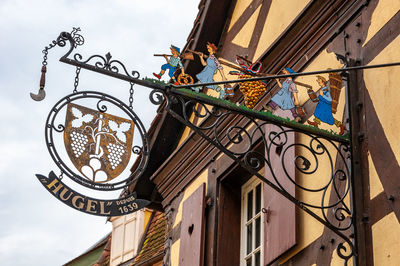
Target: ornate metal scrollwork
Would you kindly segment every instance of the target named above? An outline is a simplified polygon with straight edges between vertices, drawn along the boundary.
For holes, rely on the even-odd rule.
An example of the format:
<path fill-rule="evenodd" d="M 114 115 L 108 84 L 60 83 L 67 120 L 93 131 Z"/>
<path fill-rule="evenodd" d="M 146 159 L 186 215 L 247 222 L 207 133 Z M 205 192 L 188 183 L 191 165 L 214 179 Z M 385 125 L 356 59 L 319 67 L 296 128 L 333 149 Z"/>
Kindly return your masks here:
<path fill-rule="evenodd" d="M 150 100 L 152 104 L 157 105 L 161 105 L 166 98 L 165 93 L 165 91 L 157 89 L 153 89 L 150 93 L 149 96 L 149 100 Z"/>
<path fill-rule="evenodd" d="M 149 99 L 155 105 L 165 104 L 166 110 L 174 117 L 189 127 L 217 148 L 295 204 L 300 208 L 341 237 L 345 241 L 337 246 L 337 254 L 347 263 L 356 252 L 352 242 L 347 235 L 348 231 L 353 225 L 352 209 L 348 206 L 351 182 L 351 175 L 349 167 L 350 155 L 350 141 L 336 136 L 330 137 L 329 133 L 314 133 L 298 124 L 289 128 L 286 123 L 273 118 L 265 119 L 259 116 L 253 115 L 248 111 L 222 104 L 216 104 L 177 92 L 177 86 L 156 84 L 143 80 L 139 80 L 139 74 L 136 70 L 129 73 L 121 61 L 112 59 L 110 52 L 104 56 L 96 55 L 90 56 L 85 61 L 80 53 L 73 54 L 72 59 L 67 58 L 77 46 L 84 44 L 84 38 L 79 34 L 80 28 L 74 28 L 71 33 L 63 32 L 45 50 L 47 55 L 47 50 L 57 45 L 63 47 L 69 42 L 70 48 L 60 61 L 120 79 L 151 88 Z M 79 92 L 65 97 L 57 103 L 50 113 L 46 125 L 46 142 L 53 159 L 63 172 L 73 180 L 88 187 L 93 187 L 92 183 L 72 172 L 60 158 L 55 149 L 53 134 L 65 132 L 65 125 L 55 123 L 55 118 L 64 106 L 80 98 L 87 97 L 97 98 L 97 110 L 103 112 L 107 111 L 106 103 L 121 104 L 124 111 L 131 114 L 131 119 L 139 126 L 143 142 L 141 146 L 133 146 L 131 150 L 141 161 L 135 172 L 126 179 L 110 186 L 95 185 L 97 189 L 107 190 L 118 189 L 123 182 L 130 184 L 135 179 L 139 177 L 142 171 L 146 168 L 149 152 L 149 145 L 145 131 L 136 115 L 126 111 L 128 107 L 105 94 L 90 92 Z M 320 195 L 319 202 L 298 199 L 289 193 L 281 182 L 282 178 L 289 180 L 303 194 L 311 193 Z M 272 163 L 272 158 L 278 156 L 280 160 L 280 166 L 285 175 L 277 175 L 271 165 L 278 166 L 276 162 Z M 181 105 L 183 115 L 176 114 L 170 107 L 172 103 Z M 289 141 L 289 136 L 295 133 L 304 141 L 293 143 Z M 270 169 L 271 174 L 267 177 L 258 172 L 264 166 Z M 316 71 L 305 73 L 299 73 L 289 76 L 295 76 L 326 73 L 326 71 Z M 299 179 L 288 170 L 288 162 L 295 168 Z M 203 120 L 207 123 L 193 123 L 188 114 L 193 113 L 197 121 Z M 240 117 L 237 124 L 232 127 L 231 122 L 232 117 Z M 287 155 L 294 150 L 298 151 L 294 157 Z M 379 67 L 396 65 L 400 63 L 379 65 Z M 361 69 L 361 67 L 349 67 L 345 70 Z M 260 146 L 264 149 L 264 154 L 255 148 Z M 344 69 L 336 69 L 329 72 L 336 72 L 345 71 Z M 270 78 L 286 77 L 289 75 L 278 75 Z M 232 83 L 246 81 L 247 80 L 233 80 Z M 318 176 L 318 171 L 325 171 L 323 175 Z M 217 84 L 228 83 L 225 81 L 212 83 Z M 377 66 L 365 66 L 362 68 L 371 68 Z M 312 180 L 308 186 L 305 181 Z M 263 77 L 250 80 L 266 79 Z M 334 165 L 341 165 L 337 170 Z M 183 88 L 191 85 L 178 87 Z"/>
<path fill-rule="evenodd" d="M 252 173 L 284 195 L 290 200 L 340 236 L 346 244 L 340 243 L 337 249 L 338 255 L 345 260 L 345 265 L 354 254 L 354 247 L 349 237 L 344 234 L 353 225 L 352 212 L 348 205 L 351 184 L 349 164 L 350 151 L 348 143 L 342 143 L 333 141 L 327 137 L 318 136 L 302 131 L 276 125 L 241 114 L 242 118 L 236 126 L 229 125 L 229 121 L 239 113 L 210 106 L 200 102 L 180 96 L 175 95 L 182 108 L 183 116 L 179 118 L 177 114 L 170 110 L 171 114 L 193 129 L 197 133 L 212 143 L 218 148 Z M 303 194 L 320 194 L 320 202 L 301 200 L 296 199 L 282 184 L 282 178 L 287 179 L 296 186 L 297 191 Z M 273 156 L 279 156 L 284 175 L 277 175 L 274 169 L 278 166 L 270 161 Z M 209 117 L 207 123 L 196 123 L 186 115 L 192 109 L 196 121 Z M 266 177 L 258 172 L 264 165 L 269 168 L 271 175 Z M 288 134 L 295 134 L 304 141 L 288 142 Z M 295 167 L 297 174 L 291 175 L 287 169 L 289 161 Z M 291 158 L 285 158 L 291 149 L 297 150 L 296 156 Z M 256 151 L 256 146 L 261 144 L 266 153 Z M 302 181 L 312 179 L 309 185 L 305 185 Z M 323 169 L 325 176 L 317 175 Z M 335 160 L 337 165 L 341 165 L 341 168 L 335 169 Z M 296 179 L 296 175 L 300 175 L 301 180 Z M 167 102 L 171 95 L 166 95 Z"/>
<path fill-rule="evenodd" d="M 89 57 L 88 59 L 84 60 L 82 55 L 78 53 L 76 53 L 73 57 L 75 61 L 84 64 L 90 63 L 93 59 L 98 61 L 95 61 L 94 66 L 99 69 L 102 69 L 110 71 L 114 73 L 120 73 L 120 68 L 122 68 L 124 74 L 131 78 L 137 79 L 141 76 L 140 75 L 138 71 L 133 71 L 129 73 L 123 63 L 118 60 L 112 60 L 111 61 L 112 57 L 111 53 L 107 53 L 104 57 L 99 55 L 94 55 Z"/>

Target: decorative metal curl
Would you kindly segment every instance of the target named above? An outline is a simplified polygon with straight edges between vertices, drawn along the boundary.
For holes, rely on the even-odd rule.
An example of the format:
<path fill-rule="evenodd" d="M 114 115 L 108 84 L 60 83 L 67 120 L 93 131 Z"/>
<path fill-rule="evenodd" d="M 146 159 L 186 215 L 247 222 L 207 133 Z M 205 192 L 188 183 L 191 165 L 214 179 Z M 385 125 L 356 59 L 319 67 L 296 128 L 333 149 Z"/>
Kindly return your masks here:
<path fill-rule="evenodd" d="M 155 105 L 161 105 L 166 98 L 165 96 L 165 92 L 161 90 L 155 89 L 154 89 L 150 92 L 149 96 L 149 100 Z"/>
<path fill-rule="evenodd" d="M 84 44 L 84 37 L 77 32 L 81 31 L 81 30 L 78 26 L 78 28 L 73 27 L 73 30 L 71 32 L 71 36 L 74 41 L 74 45 L 75 49 L 79 44 L 79 46 Z"/>
<path fill-rule="evenodd" d="M 354 255 L 354 247 L 348 236 L 344 235 L 345 231 L 352 227 L 353 223 L 351 210 L 345 203 L 350 191 L 350 172 L 348 159 L 349 149 L 348 145 L 333 141 L 329 137 L 317 136 L 303 130 L 286 128 L 276 125 L 274 129 L 266 130 L 266 126 L 272 126 L 270 122 L 259 121 L 250 116 L 240 114 L 241 120 L 234 126 L 230 126 L 231 118 L 237 116 L 236 112 L 218 108 L 218 113 L 214 114 L 207 104 L 195 101 L 191 99 L 187 100 L 181 95 L 174 95 L 181 104 L 183 112 L 182 117 L 169 109 L 172 115 L 207 140 L 242 166 L 258 177 L 316 219 L 340 236 L 350 246 L 350 255 L 345 254 L 346 249 L 342 242 L 337 251 L 346 261 Z M 311 201 L 296 199 L 282 184 L 282 179 L 287 179 L 296 186 L 297 190 L 306 193 L 318 193 L 322 196 L 320 203 Z M 303 175 L 302 180 L 308 176 L 320 181 L 317 187 L 308 187 L 299 182 L 287 169 L 289 161 L 294 162 L 295 170 Z M 194 105 L 200 106 L 205 113 L 194 112 L 195 117 L 204 118 L 204 122 L 195 125 L 187 115 L 188 108 Z M 329 178 L 321 179 L 317 174 L 322 160 L 327 160 L 329 168 Z M 298 133 L 310 139 L 308 142 L 297 143 L 289 143 L 289 134 Z M 263 166 L 268 167 L 271 174 L 268 181 L 259 171 Z M 298 152 L 299 147 L 307 152 L 288 158 L 289 150 L 294 150 Z M 334 170 L 334 153 L 337 154 L 335 159 L 343 164 L 343 169 Z M 265 155 L 255 150 L 261 139 L 265 151 Z M 279 157 L 281 165 L 271 163 L 272 156 Z M 285 174 L 277 176 L 276 167 L 282 168 Z M 329 203 L 327 204 L 325 198 L 330 195 Z M 348 223 L 343 223 L 349 216 Z M 238 144 L 243 145 L 239 151 Z M 323 215 L 316 214 L 319 210 Z"/>
<path fill-rule="evenodd" d="M 245 164 L 252 168 L 256 171 L 258 171 L 265 165 L 264 162 L 265 158 L 264 155 L 258 152 L 254 151 L 250 151 L 244 156 L 244 160 Z"/>
<path fill-rule="evenodd" d="M 182 107 L 182 112 L 186 121 L 190 122 L 192 126 L 196 127 L 200 130 L 205 130 L 214 128 L 217 123 L 218 123 L 218 119 L 213 123 L 209 125 L 197 125 L 191 121 L 189 117 L 186 115 L 189 113 L 193 113 L 190 111 L 193 111 L 194 117 L 198 119 L 195 120 L 202 119 L 204 119 L 209 117 L 220 118 L 222 114 L 221 110 L 218 108 L 207 106 L 206 104 L 193 100 L 185 101 L 180 97 L 178 97 L 178 99 L 181 103 Z"/>
<path fill-rule="evenodd" d="M 65 126 L 61 124 L 60 124 L 56 127 L 53 125 L 52 124 L 52 128 L 56 131 L 60 133 L 64 131 L 65 130 Z"/>
<path fill-rule="evenodd" d="M 72 33 L 64 32 L 60 33 L 60 34 L 56 41 L 54 41 L 48 46 L 51 48 L 57 45 L 61 47 L 65 47 L 68 40 L 70 44 L 70 49 L 61 57 L 60 61 L 67 62 L 71 64 L 79 65 L 84 65 L 88 68 L 92 67 L 95 69 L 101 69 L 109 71 L 113 73 L 119 74 L 121 72 L 125 74 L 127 79 L 139 79 L 140 75 L 139 72 L 134 70 L 129 73 L 125 66 L 121 61 L 113 59 L 110 53 L 107 53 L 104 57 L 99 55 L 94 55 L 89 57 L 88 59 L 84 60 L 82 55 L 78 53 L 74 54 L 73 59 L 69 59 L 68 57 L 77 46 L 84 44 L 84 40 L 83 36 L 79 34 L 81 28 L 73 28 Z M 97 59 L 93 65 L 89 64 L 92 59 Z"/>
<path fill-rule="evenodd" d="M 344 243 L 339 243 L 336 250 L 339 257 L 343 259 L 344 261 L 344 265 L 346 266 L 348 265 L 348 261 L 354 256 L 354 252 L 351 243 L 347 242 L 351 246 L 349 254 L 346 255 L 347 249 L 344 245 Z"/>
<path fill-rule="evenodd" d="M 132 147 L 132 152 L 137 155 L 140 155 L 141 154 L 143 150 L 142 147 L 138 146 L 137 147 L 136 145 Z"/>
<path fill-rule="evenodd" d="M 101 97 L 101 100 L 98 101 L 96 105 L 96 106 L 98 110 L 99 111 L 103 113 L 107 112 L 108 109 L 106 105 L 105 104 L 101 104 L 104 102 L 105 102 L 105 101 L 104 97 Z"/>
<path fill-rule="evenodd" d="M 137 79 L 141 76 L 140 75 L 138 71 L 132 71 L 130 74 L 127 70 L 125 66 L 121 61 L 117 60 L 111 60 L 112 56 L 111 53 L 106 53 L 105 57 L 98 55 L 94 55 L 89 57 L 88 59 L 84 60 L 82 55 L 78 53 L 76 53 L 73 57 L 75 61 L 76 61 L 83 64 L 88 64 L 92 59 L 96 59 L 99 60 L 94 62 L 94 66 L 99 69 L 109 70 L 110 71 L 114 73 L 120 73 L 120 68 L 122 68 L 124 74 L 131 78 Z"/>

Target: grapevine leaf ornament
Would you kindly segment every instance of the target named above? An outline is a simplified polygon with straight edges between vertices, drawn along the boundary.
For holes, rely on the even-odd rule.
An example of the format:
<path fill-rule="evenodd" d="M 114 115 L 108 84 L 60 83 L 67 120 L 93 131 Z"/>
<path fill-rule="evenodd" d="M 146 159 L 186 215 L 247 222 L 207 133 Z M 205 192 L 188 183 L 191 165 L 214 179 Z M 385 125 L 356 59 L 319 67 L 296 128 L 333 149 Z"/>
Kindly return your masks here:
<path fill-rule="evenodd" d="M 81 127 L 84 122 L 87 123 L 91 122 L 93 120 L 94 116 L 90 114 L 87 114 L 83 115 L 83 113 L 78 109 L 74 107 L 72 107 L 72 113 L 75 118 L 71 123 L 72 127 L 77 128 Z"/>
<path fill-rule="evenodd" d="M 109 121 L 108 121 L 110 129 L 115 132 L 116 137 L 121 141 L 125 143 L 126 141 L 125 131 L 126 133 L 131 127 L 130 123 L 122 122 L 119 126 L 117 122 L 111 120 Z"/>

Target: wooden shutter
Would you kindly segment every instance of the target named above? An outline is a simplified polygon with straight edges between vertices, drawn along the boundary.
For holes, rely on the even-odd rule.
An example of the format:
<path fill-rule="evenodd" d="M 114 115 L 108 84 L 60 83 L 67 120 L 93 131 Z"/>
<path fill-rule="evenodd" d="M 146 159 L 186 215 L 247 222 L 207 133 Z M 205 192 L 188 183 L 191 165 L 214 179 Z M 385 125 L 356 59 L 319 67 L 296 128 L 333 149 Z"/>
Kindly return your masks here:
<path fill-rule="evenodd" d="M 111 248 L 110 263 L 111 266 L 118 265 L 131 259 L 136 255 L 139 242 L 144 230 L 144 213 L 143 209 L 138 211 L 124 216 L 113 218 L 112 223 L 113 224 Z"/>
<path fill-rule="evenodd" d="M 267 211 L 264 221 L 264 265 L 267 265 L 275 260 L 285 252 L 291 248 L 296 244 L 296 211 L 294 203 L 290 201 L 266 184 L 264 184 L 264 207 Z M 295 196 L 295 186 L 287 177 L 282 166 L 281 157 L 286 147 L 295 142 L 295 134 L 291 132 L 292 133 L 288 133 L 288 142 L 282 147 L 277 150 L 277 146 L 272 145 L 272 150 L 270 153 L 271 164 L 276 177 L 281 185 L 293 196 Z M 295 153 L 294 148 L 290 148 L 285 155 L 285 162 L 286 169 L 289 175 L 294 178 L 295 172 L 295 167 L 294 163 Z M 271 174 L 271 171 L 266 164 L 265 171 L 265 177 L 272 182 L 276 184 Z M 268 133 L 272 130 L 276 130 L 276 127 L 268 124 L 265 128 L 268 140 Z"/>
<path fill-rule="evenodd" d="M 205 183 L 203 183 L 192 195 L 183 202 L 182 217 L 180 239 L 179 264 L 181 266 L 203 266 L 204 233 L 204 222 L 205 200 Z"/>

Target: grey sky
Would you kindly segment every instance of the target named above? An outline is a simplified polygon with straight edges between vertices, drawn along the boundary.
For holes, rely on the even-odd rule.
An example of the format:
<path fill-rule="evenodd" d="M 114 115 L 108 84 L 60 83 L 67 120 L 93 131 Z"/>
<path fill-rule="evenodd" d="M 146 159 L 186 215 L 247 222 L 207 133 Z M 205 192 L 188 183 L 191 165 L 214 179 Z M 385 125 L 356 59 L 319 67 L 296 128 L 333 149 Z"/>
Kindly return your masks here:
<path fill-rule="evenodd" d="M 49 59 L 46 86 L 47 97 L 43 102 L 35 102 L 29 98 L 29 92 L 37 92 L 40 75 L 43 48 L 62 31 L 71 31 L 73 27 L 80 27 L 85 38 L 85 45 L 78 50 L 84 56 L 111 52 L 113 58 L 122 60 L 130 70 L 138 70 L 143 77 L 159 71 L 164 59 L 153 57 L 153 53 L 168 53 L 170 43 L 183 48 L 197 13 L 198 0 L 155 1 L 149 0 L 86 0 L 78 1 L 46 0 L 40 1 L 18 0 L 1 0 L 0 5 L 0 49 L 3 55 L 0 65 L 0 120 L 1 124 L 0 137 L 0 256 L 2 265 L 61 265 L 80 254 L 111 230 L 111 224 L 105 222 L 105 218 L 93 216 L 76 211 L 63 204 L 49 194 L 36 179 L 35 173 L 47 174 L 51 170 L 59 172 L 48 154 L 44 139 L 44 123 L 50 109 L 58 99 L 72 92 L 75 68 L 57 61 L 67 50 L 62 48 L 55 48 L 49 52 Z M 127 83 L 82 70 L 79 89 L 100 90 L 128 101 L 129 83 Z M 148 129 L 156 108 L 147 101 L 149 89 L 135 86 L 134 108 Z"/>

